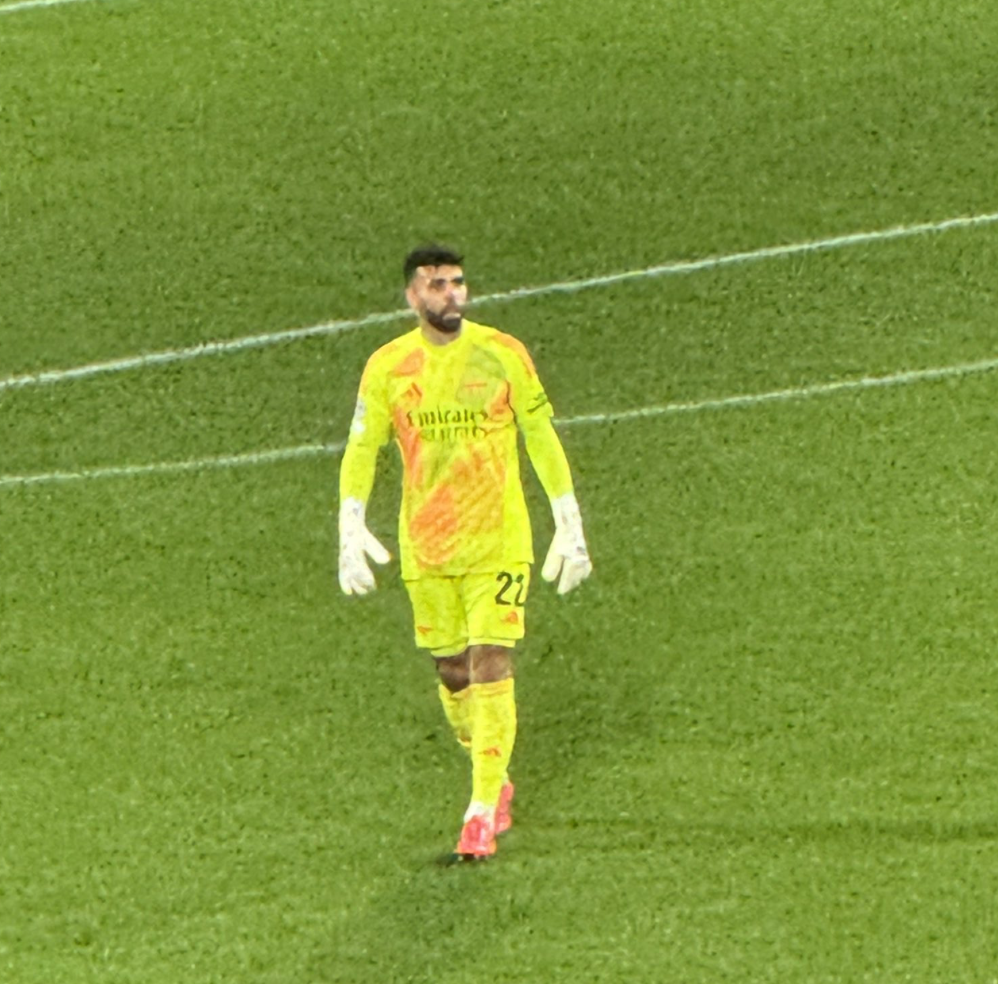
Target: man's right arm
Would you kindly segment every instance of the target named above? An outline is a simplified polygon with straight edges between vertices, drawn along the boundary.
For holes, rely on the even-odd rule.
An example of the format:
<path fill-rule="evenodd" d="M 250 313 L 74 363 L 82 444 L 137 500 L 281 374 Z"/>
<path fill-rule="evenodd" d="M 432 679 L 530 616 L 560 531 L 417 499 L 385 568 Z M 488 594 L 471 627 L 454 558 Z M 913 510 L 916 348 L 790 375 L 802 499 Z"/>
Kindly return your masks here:
<path fill-rule="evenodd" d="M 390 432 L 390 415 L 384 383 L 372 359 L 368 363 L 362 376 L 346 446 L 341 463 L 339 487 L 341 503 L 352 498 L 366 504 L 373 487 L 378 451 L 387 442 Z"/>
<path fill-rule="evenodd" d="M 365 516 L 366 505 L 374 483 L 378 451 L 387 441 L 390 431 L 390 418 L 383 385 L 379 384 L 378 373 L 369 361 L 362 378 L 349 435 L 341 463 L 339 482 L 340 499 L 339 516 L 339 583 L 345 594 L 366 594 L 375 588 L 375 580 L 367 561 L 368 556 L 378 563 L 386 563 L 391 555 L 367 528 Z"/>

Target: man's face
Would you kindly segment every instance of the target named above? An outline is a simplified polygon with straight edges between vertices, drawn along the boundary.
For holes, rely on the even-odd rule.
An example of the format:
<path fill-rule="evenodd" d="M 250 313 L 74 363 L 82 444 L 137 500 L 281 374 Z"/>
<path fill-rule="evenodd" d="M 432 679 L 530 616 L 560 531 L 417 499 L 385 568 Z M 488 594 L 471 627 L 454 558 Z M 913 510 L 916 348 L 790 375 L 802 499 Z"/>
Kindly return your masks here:
<path fill-rule="evenodd" d="M 453 334 L 460 330 L 464 311 L 467 305 L 468 291 L 461 266 L 449 265 L 418 267 L 406 291 L 406 297 L 410 306 L 421 318 L 441 332 Z"/>

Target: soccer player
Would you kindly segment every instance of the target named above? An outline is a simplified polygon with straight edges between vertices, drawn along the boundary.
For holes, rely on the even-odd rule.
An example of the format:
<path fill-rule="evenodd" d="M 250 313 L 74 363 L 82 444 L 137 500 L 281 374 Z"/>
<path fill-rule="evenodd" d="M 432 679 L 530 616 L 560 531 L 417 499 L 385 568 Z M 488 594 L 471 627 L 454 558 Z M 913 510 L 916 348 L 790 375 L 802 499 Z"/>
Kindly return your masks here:
<path fill-rule="evenodd" d="M 393 436 L 403 463 L 399 540 L 402 577 L 413 608 L 416 646 L 428 650 L 437 664 L 439 698 L 456 738 L 471 755 L 472 792 L 454 857 L 480 861 L 496 852 L 496 835 L 509 828 L 514 787 L 507 773 L 516 733 L 512 648 L 524 635 L 524 614 L 534 557 L 528 514 L 521 485 L 517 433 L 522 433 L 526 450 L 552 506 L 556 532 L 541 572 L 544 580 L 557 581 L 559 595 L 575 588 L 592 570 L 568 462 L 551 421 L 553 411 L 526 348 L 513 337 L 464 318 L 468 297 L 462 257 L 446 247 L 432 245 L 415 249 L 404 262 L 407 303 L 418 318 L 418 326 L 377 350 L 366 363 L 340 471 L 339 584 L 347 595 L 364 595 L 376 587 L 368 559 L 385 564 L 391 555 L 366 527 L 365 508 L 374 482 L 378 450 Z"/>

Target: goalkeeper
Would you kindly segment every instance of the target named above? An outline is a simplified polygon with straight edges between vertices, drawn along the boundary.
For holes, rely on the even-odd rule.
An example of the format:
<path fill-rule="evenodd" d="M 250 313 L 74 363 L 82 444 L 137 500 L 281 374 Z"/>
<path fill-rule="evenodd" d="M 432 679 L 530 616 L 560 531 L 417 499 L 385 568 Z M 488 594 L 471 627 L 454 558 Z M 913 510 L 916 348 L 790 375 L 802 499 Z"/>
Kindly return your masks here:
<path fill-rule="evenodd" d="M 496 851 L 495 835 L 509 828 L 514 787 L 507 773 L 516 733 L 512 648 L 522 638 L 533 556 L 531 532 L 520 478 L 517 431 L 523 434 L 526 450 L 553 509 L 555 533 L 541 573 L 562 594 L 575 588 L 592 570 L 567 460 L 551 421 L 553 411 L 526 348 L 513 337 L 463 318 L 468 296 L 461 256 L 444 247 L 433 245 L 414 250 L 405 260 L 406 301 L 420 321 L 417 327 L 374 352 L 364 370 L 340 474 L 339 583 L 346 595 L 364 595 L 376 587 L 368 559 L 385 564 L 391 556 L 365 526 L 365 509 L 374 481 L 378 451 L 393 436 L 403 462 L 399 539 L 402 575 L 413 609 L 416 645 L 433 655 L 439 677 L 438 691 L 448 721 L 472 760 L 472 791 L 455 854 L 460 859 L 484 859 Z"/>

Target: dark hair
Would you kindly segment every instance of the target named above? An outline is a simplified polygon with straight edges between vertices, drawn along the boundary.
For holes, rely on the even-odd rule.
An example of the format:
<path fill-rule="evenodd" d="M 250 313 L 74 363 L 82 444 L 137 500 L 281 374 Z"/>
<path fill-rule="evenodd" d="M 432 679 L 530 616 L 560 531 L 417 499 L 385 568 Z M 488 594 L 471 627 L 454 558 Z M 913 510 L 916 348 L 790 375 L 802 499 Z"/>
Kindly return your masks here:
<path fill-rule="evenodd" d="M 417 269 L 423 266 L 439 266 L 444 265 L 463 266 L 463 257 L 449 247 L 436 243 L 430 243 L 418 247 L 409 253 L 405 260 L 403 269 L 406 286 L 410 283 Z"/>

